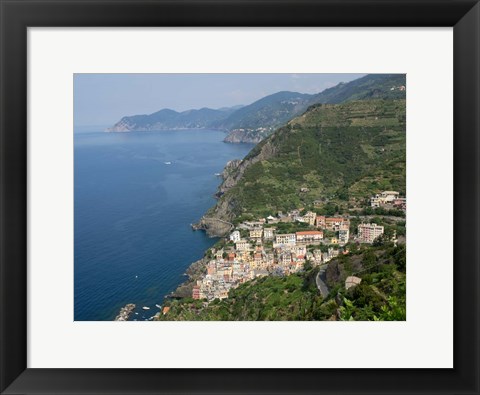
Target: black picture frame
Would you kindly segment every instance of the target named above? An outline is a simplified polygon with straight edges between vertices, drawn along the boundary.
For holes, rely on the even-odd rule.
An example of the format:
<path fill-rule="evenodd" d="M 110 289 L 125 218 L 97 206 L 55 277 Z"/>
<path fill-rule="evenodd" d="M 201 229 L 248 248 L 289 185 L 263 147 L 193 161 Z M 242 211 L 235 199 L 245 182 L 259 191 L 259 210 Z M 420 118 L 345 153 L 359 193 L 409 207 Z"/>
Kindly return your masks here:
<path fill-rule="evenodd" d="M 404 0 L 338 0 L 334 1 L 288 0 L 267 1 L 163 0 L 103 0 L 99 1 L 77 0 L 0 0 L 1 45 L 0 148 L 0 267 L 1 271 L 0 296 L 0 390 L 2 394 L 174 394 L 297 394 L 394 394 L 479 394 L 479 231 L 479 214 L 480 6 L 477 1 L 465 0 Z M 27 28 L 38 26 L 120 26 L 281 26 L 360 26 L 453 27 L 454 39 L 454 369 L 259 369 L 165 369 L 27 369 L 27 33 Z"/>

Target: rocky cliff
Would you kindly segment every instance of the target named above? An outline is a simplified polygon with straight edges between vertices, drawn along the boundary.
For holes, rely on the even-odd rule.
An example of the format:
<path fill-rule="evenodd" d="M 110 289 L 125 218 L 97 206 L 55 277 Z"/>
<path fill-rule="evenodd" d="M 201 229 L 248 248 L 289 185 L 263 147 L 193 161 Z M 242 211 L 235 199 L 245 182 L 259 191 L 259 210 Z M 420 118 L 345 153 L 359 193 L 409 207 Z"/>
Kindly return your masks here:
<path fill-rule="evenodd" d="M 218 199 L 217 203 L 202 217 L 198 223 L 194 225 L 194 229 L 201 229 L 206 231 L 209 236 L 214 237 L 223 237 L 234 228 L 231 222 L 236 216 L 240 214 L 242 209 L 236 200 L 234 193 L 228 194 L 239 182 L 247 168 L 260 161 L 268 159 L 275 155 L 274 139 L 268 139 L 257 145 L 243 160 L 233 160 L 228 162 L 222 173 L 223 181 L 218 188 L 216 195 Z"/>
<path fill-rule="evenodd" d="M 178 286 L 176 290 L 171 293 L 167 298 L 187 298 L 192 296 L 192 292 L 193 288 L 196 284 L 196 281 L 200 279 L 204 274 L 206 270 L 206 266 L 209 260 L 205 257 L 191 264 L 185 274 L 189 277 L 186 281 Z"/>
<path fill-rule="evenodd" d="M 269 130 L 262 133 L 254 131 L 242 129 L 236 129 L 231 131 L 230 131 L 223 141 L 229 143 L 250 143 L 257 144 L 270 134 L 272 132 Z"/>
<path fill-rule="evenodd" d="M 308 111 L 277 130 L 251 150 L 243 160 L 230 162 L 224 172 L 224 179 L 217 192 L 218 203 L 206 213 L 199 226 L 213 236 L 222 236 L 228 232 L 238 216 L 259 218 L 267 213 L 274 213 L 297 207 L 311 206 L 316 199 L 332 197 L 346 205 L 351 199 L 358 200 L 372 195 L 378 188 L 376 183 L 381 182 L 386 190 L 405 190 L 405 137 L 406 114 L 405 100 L 361 100 L 340 104 L 321 104 L 310 107 Z M 300 193 L 305 188 L 309 191 Z"/>

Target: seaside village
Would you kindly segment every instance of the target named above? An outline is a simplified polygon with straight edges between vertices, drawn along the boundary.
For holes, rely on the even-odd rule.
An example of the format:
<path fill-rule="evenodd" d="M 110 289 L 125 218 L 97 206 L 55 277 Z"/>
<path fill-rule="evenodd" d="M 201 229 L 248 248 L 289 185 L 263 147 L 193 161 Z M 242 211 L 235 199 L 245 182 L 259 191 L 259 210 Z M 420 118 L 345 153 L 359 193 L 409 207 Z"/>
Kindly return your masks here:
<path fill-rule="evenodd" d="M 351 241 L 371 244 L 384 233 L 384 227 L 373 223 L 362 223 L 358 225 L 355 237 L 350 234 L 350 218 L 342 216 L 328 217 L 309 211 L 300 216 L 301 210 L 293 210 L 285 214 L 281 213 L 254 221 L 246 221 L 240 224 L 232 231 L 221 249 L 210 249 L 207 255 L 209 259 L 205 274 L 194 287 L 192 293 L 193 298 L 210 300 L 227 298 L 229 290 L 257 277 L 272 275 L 284 276 L 303 270 L 306 261 L 315 266 L 323 265 L 340 254 L 348 254 L 347 243 Z M 370 204 L 372 208 L 382 207 L 406 210 L 406 199 L 401 197 L 397 191 L 385 191 L 371 197 Z M 293 223 L 297 222 L 307 224 L 310 230 L 302 230 L 290 233 L 280 233 L 278 223 Z"/>

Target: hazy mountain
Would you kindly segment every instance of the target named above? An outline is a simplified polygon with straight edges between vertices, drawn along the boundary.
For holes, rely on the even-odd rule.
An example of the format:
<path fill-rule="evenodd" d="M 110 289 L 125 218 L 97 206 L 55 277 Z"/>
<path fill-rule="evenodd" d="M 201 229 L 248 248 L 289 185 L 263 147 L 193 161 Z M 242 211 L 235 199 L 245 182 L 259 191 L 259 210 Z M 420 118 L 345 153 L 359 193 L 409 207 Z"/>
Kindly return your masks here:
<path fill-rule="evenodd" d="M 150 115 L 137 115 L 124 117 L 112 127 L 106 130 L 112 132 L 151 131 L 171 129 L 183 129 L 206 128 L 213 127 L 222 121 L 239 108 L 237 105 L 236 107 L 216 109 L 203 108 L 196 110 L 189 110 L 181 112 L 177 112 L 169 109 L 163 109 Z"/>
<path fill-rule="evenodd" d="M 370 74 L 358 79 L 345 83 L 341 83 L 331 88 L 325 90 L 318 94 L 313 96 L 312 103 L 330 103 L 335 104 L 354 100 L 377 99 L 406 99 L 406 74 Z"/>
<path fill-rule="evenodd" d="M 295 92 L 282 91 L 265 97 L 232 113 L 228 118 L 221 122 L 218 126 L 223 129 L 230 131 L 230 135 L 224 140 L 230 142 L 257 142 L 273 132 L 275 128 L 285 123 L 297 115 L 305 111 L 307 107 L 311 104 L 312 95 Z"/>
<path fill-rule="evenodd" d="M 355 100 L 378 99 L 404 99 L 406 95 L 406 76 L 402 74 L 372 74 L 347 83 L 342 83 L 314 95 L 295 92 L 283 91 L 265 97 L 248 105 L 217 109 L 204 108 L 197 110 L 190 110 L 179 112 L 168 109 L 164 109 L 149 115 L 137 115 L 124 117 L 107 131 L 121 132 L 138 131 L 147 131 L 172 129 L 209 128 L 224 130 L 229 133 L 225 139 L 226 142 L 243 142 L 258 143 L 273 132 L 277 128 L 306 111 L 309 106 L 319 103 L 341 103 Z"/>
<path fill-rule="evenodd" d="M 404 99 L 406 95 L 405 85 L 406 81 L 406 76 L 402 74 L 372 74 L 347 83 L 341 83 L 318 94 L 310 95 L 291 92 L 281 92 L 266 97 L 234 113 L 221 124 L 231 133 L 225 138 L 225 142 L 249 142 L 258 143 L 273 132 L 275 128 L 287 122 L 296 116 L 302 113 L 311 105 L 319 103 L 340 103 L 354 100 L 377 99 Z"/>

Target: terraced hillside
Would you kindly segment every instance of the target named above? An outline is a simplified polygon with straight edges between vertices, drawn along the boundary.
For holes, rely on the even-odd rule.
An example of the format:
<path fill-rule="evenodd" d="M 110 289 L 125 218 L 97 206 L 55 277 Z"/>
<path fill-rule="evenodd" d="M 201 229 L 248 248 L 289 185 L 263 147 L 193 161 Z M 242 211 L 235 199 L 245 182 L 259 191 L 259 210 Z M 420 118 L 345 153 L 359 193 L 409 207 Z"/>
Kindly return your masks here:
<path fill-rule="evenodd" d="M 406 113 L 405 100 L 364 100 L 338 104 L 322 104 L 311 106 L 307 112 L 291 121 L 255 147 L 244 160 L 231 170 L 219 189 L 217 205 L 208 212 L 206 216 L 231 221 L 241 215 L 265 216 L 277 212 L 309 205 L 319 199 L 334 199 L 346 202 L 353 198 L 362 199 L 379 190 L 392 189 L 405 193 L 406 157 Z"/>
<path fill-rule="evenodd" d="M 325 297 L 321 296 L 315 284 L 315 280 L 319 267 L 307 267 L 303 272 L 284 277 L 268 276 L 249 281 L 230 291 L 228 299 L 212 301 L 205 306 L 205 301 L 186 298 L 166 302 L 171 311 L 166 315 L 158 314 L 156 320 L 186 320 L 190 321 L 201 320 L 247 321 L 284 320 L 347 320 L 368 321 L 372 320 L 393 321 L 404 321 L 406 317 L 406 250 L 404 245 L 396 247 L 390 244 L 381 246 L 365 248 L 356 251 L 347 256 L 340 256 L 330 263 L 327 270 L 327 279 L 329 294 Z M 361 273 L 362 281 L 360 285 L 347 290 L 345 286 L 346 277 Z"/>

